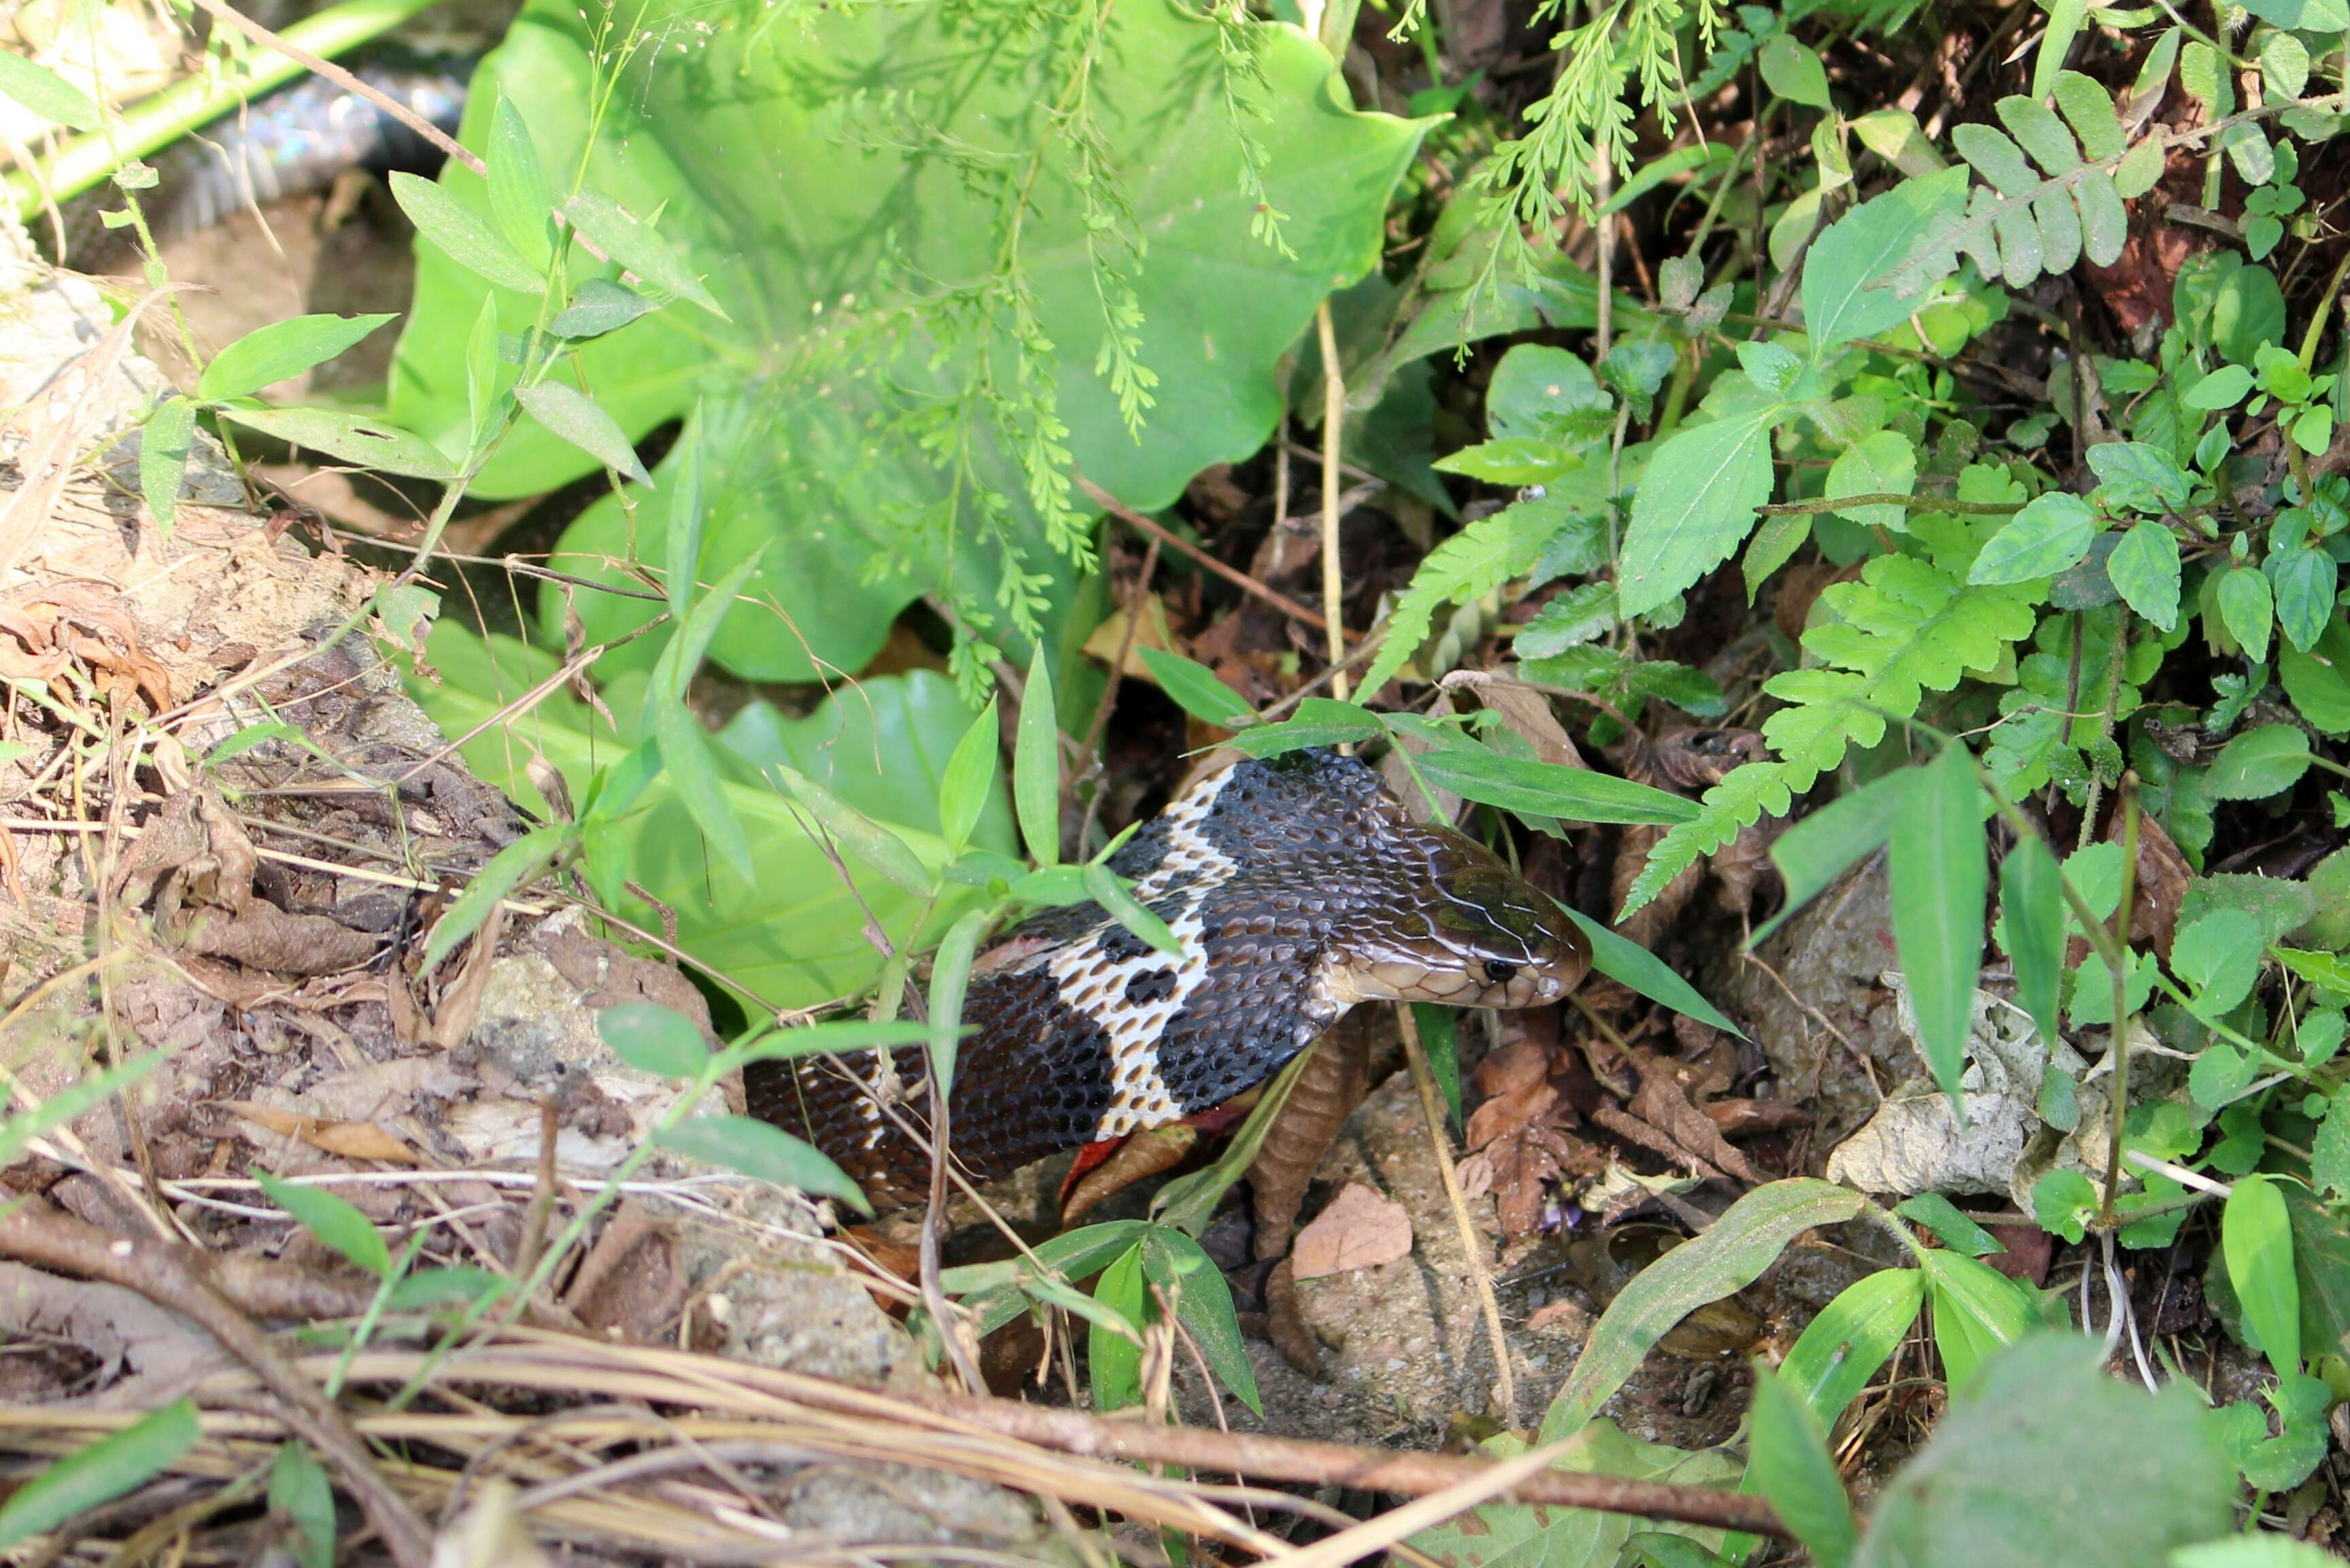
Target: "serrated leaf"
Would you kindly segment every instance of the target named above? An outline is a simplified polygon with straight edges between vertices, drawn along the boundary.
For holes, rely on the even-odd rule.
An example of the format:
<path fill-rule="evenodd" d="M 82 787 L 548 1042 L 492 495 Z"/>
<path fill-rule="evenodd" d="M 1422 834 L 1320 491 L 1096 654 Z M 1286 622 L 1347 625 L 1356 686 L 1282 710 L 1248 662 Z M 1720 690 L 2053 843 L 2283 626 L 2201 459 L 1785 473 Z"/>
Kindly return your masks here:
<path fill-rule="evenodd" d="M 1469 525 L 1428 554 L 1389 615 L 1386 638 L 1363 676 L 1359 690 L 1365 700 L 1374 698 L 1402 668 L 1430 634 L 1436 610 L 1445 604 L 1468 602 L 1533 569 L 1548 544 L 1562 531 L 1562 517 L 1523 502 Z"/>
<path fill-rule="evenodd" d="M 2293 649 L 2305 653 L 2314 647 L 2334 618 L 2338 568 L 2334 557 L 2322 548 L 2305 545 L 2286 550 L 2272 551 L 2262 566 L 2271 584 L 2274 618 L 2280 633 Z"/>
<path fill-rule="evenodd" d="M 2266 661 L 2273 619 L 2272 591 L 2266 576 L 2257 569 L 2238 566 L 2220 574 L 2214 591 L 2222 622 L 2228 631 L 2254 662 Z"/>
<path fill-rule="evenodd" d="M 1906 320 L 1928 286 L 1925 278 L 1909 276 L 1907 264 L 1923 241 L 1962 212 L 1967 192 L 1965 170 L 1957 166 L 1908 181 L 1857 206 L 1821 234 L 1807 253 L 1803 265 L 1801 297 L 1815 364 L 1846 341 L 1879 335 Z"/>
<path fill-rule="evenodd" d="M 1754 524 L 1757 509 L 1771 498 L 1773 480 L 1768 435 L 1780 412 L 1775 406 L 1678 431 L 1657 448 L 1635 500 L 1621 554 L 1620 600 L 1626 617 L 1646 614 L 1663 606 L 1730 556 Z"/>
<path fill-rule="evenodd" d="M 2211 764 L 2205 784 L 2214 798 L 2221 800 L 2262 800 L 2290 789 L 2311 766 L 2312 754 L 2307 735 L 2295 725 L 2273 722 L 2242 732 L 2230 741 Z"/>
<path fill-rule="evenodd" d="M 2079 563 L 2097 531 L 2097 516 L 2085 501 L 2067 492 L 2052 491 L 2031 501 L 1983 545 L 1970 570 L 1969 582 L 1979 585 L 2015 584 L 2054 576 Z"/>
<path fill-rule="evenodd" d="M 1849 446 L 1830 467 L 1824 493 L 1827 500 L 1868 493 L 1913 493 L 1916 485 L 1917 454 L 1914 443 L 1899 431 L 1879 431 Z M 1841 508 L 1838 514 L 1863 527 L 1881 527 L 1897 533 L 1908 531 L 1907 510 L 1891 503 Z"/>
<path fill-rule="evenodd" d="M 2168 634 L 2177 624 L 2182 568 L 2177 538 L 2167 525 L 2148 518 L 2137 524 L 2122 536 L 2106 560 L 2106 576 L 2129 607 Z"/>

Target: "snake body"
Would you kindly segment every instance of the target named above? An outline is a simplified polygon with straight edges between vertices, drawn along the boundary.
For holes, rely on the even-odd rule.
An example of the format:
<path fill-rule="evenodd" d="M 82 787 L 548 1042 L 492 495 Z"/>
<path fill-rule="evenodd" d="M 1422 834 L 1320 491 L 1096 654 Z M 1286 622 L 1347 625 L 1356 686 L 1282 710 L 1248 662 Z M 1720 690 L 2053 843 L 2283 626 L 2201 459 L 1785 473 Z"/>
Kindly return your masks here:
<path fill-rule="evenodd" d="M 1369 767 L 1330 753 L 1237 762 L 1196 782 L 1119 849 L 1109 865 L 1181 941 L 1180 956 L 1155 950 L 1094 903 L 1048 909 L 1010 930 L 975 962 L 962 1019 L 973 1033 L 962 1046 L 949 1103 L 951 1152 L 972 1179 L 987 1179 L 1057 1151 L 1183 1120 L 1264 1081 L 1355 1003 L 1381 998 L 1500 1009 L 1535 1006 L 1562 997 L 1588 969 L 1588 946 L 1542 896 L 1481 845 L 1452 830 L 1414 823 Z M 916 1200 L 928 1188 L 923 1053 L 900 1047 L 885 1067 L 876 1054 L 757 1064 L 745 1079 L 751 1111 L 816 1143 L 884 1208 Z"/>

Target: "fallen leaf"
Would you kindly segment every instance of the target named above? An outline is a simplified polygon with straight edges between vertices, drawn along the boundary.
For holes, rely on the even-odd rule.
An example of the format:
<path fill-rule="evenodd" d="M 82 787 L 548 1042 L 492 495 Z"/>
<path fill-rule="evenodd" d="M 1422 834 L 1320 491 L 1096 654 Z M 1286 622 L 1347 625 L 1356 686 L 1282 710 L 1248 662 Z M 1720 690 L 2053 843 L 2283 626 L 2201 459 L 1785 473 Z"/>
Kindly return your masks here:
<path fill-rule="evenodd" d="M 1359 1183 L 1350 1182 L 1340 1189 L 1320 1214 L 1298 1233 L 1292 1253 L 1294 1277 L 1302 1280 L 1397 1262 L 1410 1254 L 1413 1238 L 1409 1216 L 1400 1204 Z"/>
<path fill-rule="evenodd" d="M 416 1154 L 398 1137 L 373 1123 L 325 1120 L 317 1116 L 246 1101 L 223 1102 L 224 1107 L 242 1118 L 281 1136 L 292 1137 L 328 1153 L 352 1159 L 367 1159 L 412 1166 L 421 1163 Z"/>

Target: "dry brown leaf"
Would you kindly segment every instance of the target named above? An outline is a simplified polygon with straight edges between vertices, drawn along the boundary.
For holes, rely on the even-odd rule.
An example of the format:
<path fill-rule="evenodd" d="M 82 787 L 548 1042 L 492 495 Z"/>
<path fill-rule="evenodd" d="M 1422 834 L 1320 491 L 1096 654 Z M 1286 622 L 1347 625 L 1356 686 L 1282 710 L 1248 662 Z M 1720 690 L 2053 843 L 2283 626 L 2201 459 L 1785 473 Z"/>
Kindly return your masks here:
<path fill-rule="evenodd" d="M 1302 1280 L 1374 1267 L 1399 1261 L 1410 1254 L 1413 1238 L 1410 1218 L 1402 1205 L 1360 1183 L 1348 1182 L 1315 1220 L 1298 1232 L 1290 1261 L 1295 1278 Z"/>
<path fill-rule="evenodd" d="M 317 1116 L 248 1101 L 222 1102 L 224 1109 L 271 1132 L 297 1140 L 343 1158 L 373 1160 L 411 1166 L 421 1163 L 409 1145 L 393 1134 L 371 1122 L 328 1121 Z"/>
<path fill-rule="evenodd" d="M 1643 1074 L 1639 1090 L 1629 1108 L 1633 1114 L 1665 1134 L 1688 1153 L 1748 1182 L 1759 1184 L 1767 1179 L 1748 1162 L 1743 1154 L 1727 1142 L 1715 1123 L 1695 1106 L 1670 1070 L 1669 1063 L 1657 1058 L 1635 1058 Z"/>
<path fill-rule="evenodd" d="M 325 916 L 288 914 L 258 898 L 233 916 L 219 910 L 199 910 L 177 934 L 181 943 L 194 952 L 234 960 L 248 968 L 310 976 L 360 967 L 375 956 L 380 940 L 369 932 L 354 930 Z"/>

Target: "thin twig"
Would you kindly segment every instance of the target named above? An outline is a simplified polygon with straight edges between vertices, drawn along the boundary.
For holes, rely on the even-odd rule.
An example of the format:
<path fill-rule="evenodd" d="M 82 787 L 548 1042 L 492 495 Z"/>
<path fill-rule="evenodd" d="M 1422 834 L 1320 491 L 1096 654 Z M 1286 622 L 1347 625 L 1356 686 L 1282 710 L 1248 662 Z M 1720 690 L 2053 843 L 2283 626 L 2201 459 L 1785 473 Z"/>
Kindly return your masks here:
<path fill-rule="evenodd" d="M 1074 847 L 1078 857 L 1087 856 L 1105 792 L 1101 752 L 1108 717 L 1114 708 L 1149 599 L 1149 587 L 1159 562 L 1161 541 L 1150 535 L 1140 572 L 1125 607 L 1126 619 L 1117 654 L 1110 666 L 1104 691 L 1072 772 L 1073 787 L 1093 783 Z"/>
<path fill-rule="evenodd" d="M 1330 688 L 1337 700 L 1345 701 L 1349 694 L 1348 679 L 1343 669 L 1346 650 L 1342 613 L 1343 587 L 1339 549 L 1341 445 L 1345 409 L 1345 388 L 1329 302 L 1326 298 L 1317 307 L 1316 328 L 1325 380 L 1325 398 L 1322 458 L 1321 582 L 1328 661 L 1335 670 Z"/>
<path fill-rule="evenodd" d="M 1396 1011 L 1409 1068 L 1421 1105 L 1439 1173 L 1460 1237 L 1469 1277 L 1477 1293 L 1497 1366 L 1496 1396 L 1506 1423 L 1516 1420 L 1515 1388 L 1508 1343 L 1482 1240 L 1470 1214 L 1455 1170 L 1433 1077 L 1409 1003 L 1398 1002 Z"/>
<path fill-rule="evenodd" d="M 1317 629 L 1327 630 L 1328 625 L 1324 617 L 1223 562 L 1207 551 L 1172 533 L 1150 517 L 1123 504 L 1082 475 L 1076 475 L 1076 483 L 1091 500 L 1122 521 L 1169 545 L 1211 571 L 1295 619 Z"/>

